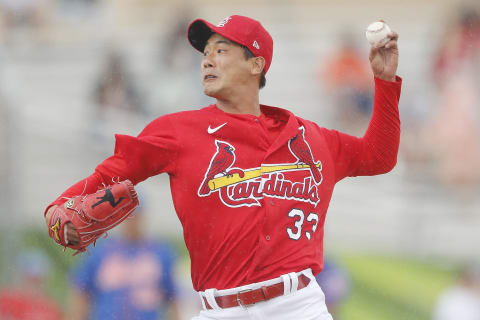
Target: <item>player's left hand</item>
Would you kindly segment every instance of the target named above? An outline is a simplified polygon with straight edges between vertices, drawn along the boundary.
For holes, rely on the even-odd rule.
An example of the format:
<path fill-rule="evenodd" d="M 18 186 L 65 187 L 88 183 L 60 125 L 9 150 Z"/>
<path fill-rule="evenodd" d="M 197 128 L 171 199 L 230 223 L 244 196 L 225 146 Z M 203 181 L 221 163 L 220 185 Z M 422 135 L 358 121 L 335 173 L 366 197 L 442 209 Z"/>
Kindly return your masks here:
<path fill-rule="evenodd" d="M 388 35 L 391 40 L 383 47 L 371 47 L 369 57 L 370 62 L 371 66 L 374 76 L 380 79 L 390 81 L 395 81 L 396 73 L 398 65 L 398 59 L 399 55 L 398 44 L 397 44 L 399 36 L 396 32 L 392 32 Z"/>
<path fill-rule="evenodd" d="M 81 252 L 85 251 L 88 246 L 124 220 L 133 212 L 138 205 L 138 197 L 133 185 L 128 179 L 121 182 L 113 182 L 113 184 L 105 187 L 92 194 L 75 196 L 63 204 L 58 206 L 53 206 L 47 211 L 46 220 L 50 237 L 56 242 L 62 246 L 71 248 Z"/>

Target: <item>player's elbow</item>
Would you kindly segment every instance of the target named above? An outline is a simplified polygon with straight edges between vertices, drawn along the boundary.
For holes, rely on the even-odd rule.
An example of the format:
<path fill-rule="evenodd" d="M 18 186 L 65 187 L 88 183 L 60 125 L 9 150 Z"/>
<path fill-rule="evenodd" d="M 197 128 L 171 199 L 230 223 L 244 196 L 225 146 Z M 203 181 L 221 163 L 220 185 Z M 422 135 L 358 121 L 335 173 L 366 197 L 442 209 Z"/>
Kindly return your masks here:
<path fill-rule="evenodd" d="M 395 167 L 397 163 L 397 153 L 393 153 L 388 155 L 384 155 L 380 160 L 379 158 L 379 163 L 381 163 L 378 174 L 385 174 L 392 171 Z"/>
<path fill-rule="evenodd" d="M 397 163 L 398 148 L 392 148 L 394 149 L 386 148 L 375 148 L 370 145 L 372 147 L 366 151 L 370 156 L 366 162 L 367 167 L 370 175 L 376 175 L 385 174 L 393 170 Z"/>
<path fill-rule="evenodd" d="M 397 163 L 397 157 L 395 156 L 386 163 L 384 167 L 384 172 L 382 173 L 387 173 L 392 171 L 395 167 Z"/>

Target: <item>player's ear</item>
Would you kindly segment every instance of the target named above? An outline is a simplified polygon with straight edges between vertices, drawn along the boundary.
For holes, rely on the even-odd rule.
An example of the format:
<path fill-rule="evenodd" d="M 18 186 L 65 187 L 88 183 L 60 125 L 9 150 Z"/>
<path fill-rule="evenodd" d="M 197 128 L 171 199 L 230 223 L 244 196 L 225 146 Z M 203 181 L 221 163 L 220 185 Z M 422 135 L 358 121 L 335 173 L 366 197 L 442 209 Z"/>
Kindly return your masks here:
<path fill-rule="evenodd" d="M 252 66 L 251 71 L 253 75 L 260 75 L 262 72 L 264 68 L 265 64 L 265 59 L 262 57 L 254 57 L 252 58 L 251 59 L 252 63 L 251 68 Z"/>

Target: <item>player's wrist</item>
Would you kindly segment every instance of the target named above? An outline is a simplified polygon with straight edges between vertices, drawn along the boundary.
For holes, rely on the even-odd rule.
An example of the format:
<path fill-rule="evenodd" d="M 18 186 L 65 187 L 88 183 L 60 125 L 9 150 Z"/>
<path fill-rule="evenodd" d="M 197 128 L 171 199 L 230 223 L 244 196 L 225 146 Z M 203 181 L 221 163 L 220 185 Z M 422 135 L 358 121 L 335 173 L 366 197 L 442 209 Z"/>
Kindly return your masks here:
<path fill-rule="evenodd" d="M 390 76 L 379 75 L 375 75 L 376 78 L 382 80 L 392 82 L 396 82 L 396 75 Z"/>

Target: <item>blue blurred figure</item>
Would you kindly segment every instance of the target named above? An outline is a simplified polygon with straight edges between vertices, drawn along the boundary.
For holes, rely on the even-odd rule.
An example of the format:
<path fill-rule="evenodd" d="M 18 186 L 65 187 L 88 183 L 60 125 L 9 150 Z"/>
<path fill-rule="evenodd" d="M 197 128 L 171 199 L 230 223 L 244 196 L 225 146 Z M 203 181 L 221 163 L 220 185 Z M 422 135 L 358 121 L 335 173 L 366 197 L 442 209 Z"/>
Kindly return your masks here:
<path fill-rule="evenodd" d="M 145 239 L 143 229 L 141 225 L 143 216 L 137 212 L 122 224 L 123 237 L 115 237 L 106 241 L 100 241 L 94 249 L 88 254 L 83 255 L 83 260 L 73 271 L 71 277 L 72 297 L 69 319 L 82 320 L 86 319 L 97 320 L 113 319 L 118 320 L 154 320 L 165 319 L 178 320 L 178 313 L 176 302 L 176 287 L 174 282 L 175 252 L 164 243 Z"/>
<path fill-rule="evenodd" d="M 351 281 L 347 271 L 331 259 L 325 259 L 323 271 L 316 276 L 317 281 L 324 292 L 327 307 L 334 319 L 339 319 L 338 310 L 339 306 L 343 303 L 350 293 L 351 285 Z"/>

